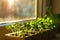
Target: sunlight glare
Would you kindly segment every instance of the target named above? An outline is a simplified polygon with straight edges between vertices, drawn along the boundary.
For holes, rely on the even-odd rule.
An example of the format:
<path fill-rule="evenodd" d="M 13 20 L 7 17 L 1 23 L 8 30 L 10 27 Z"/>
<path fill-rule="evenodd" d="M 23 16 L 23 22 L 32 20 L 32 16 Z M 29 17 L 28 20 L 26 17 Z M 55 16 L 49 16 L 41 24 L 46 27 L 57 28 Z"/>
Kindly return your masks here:
<path fill-rule="evenodd" d="M 14 1 L 15 0 L 8 0 L 9 5 L 13 5 Z"/>

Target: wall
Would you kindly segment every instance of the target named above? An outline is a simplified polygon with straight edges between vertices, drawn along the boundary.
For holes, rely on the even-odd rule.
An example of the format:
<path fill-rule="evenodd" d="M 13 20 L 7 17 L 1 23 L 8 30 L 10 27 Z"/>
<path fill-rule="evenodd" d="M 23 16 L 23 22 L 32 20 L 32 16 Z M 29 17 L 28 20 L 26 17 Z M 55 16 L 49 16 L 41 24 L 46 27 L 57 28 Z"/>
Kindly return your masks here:
<path fill-rule="evenodd" d="M 51 0 L 51 3 L 53 4 L 51 4 L 53 8 L 53 12 L 56 14 L 60 13 L 60 0 Z"/>
<path fill-rule="evenodd" d="M 48 0 L 43 0 L 43 18 L 46 13 L 46 1 Z"/>
<path fill-rule="evenodd" d="M 41 16 L 42 10 L 42 0 L 37 0 L 37 15 L 38 17 Z"/>
<path fill-rule="evenodd" d="M 37 0 L 37 16 L 39 17 L 40 16 L 44 16 L 46 12 L 46 0 Z M 42 2 L 43 2 L 43 3 L 42 4 Z"/>

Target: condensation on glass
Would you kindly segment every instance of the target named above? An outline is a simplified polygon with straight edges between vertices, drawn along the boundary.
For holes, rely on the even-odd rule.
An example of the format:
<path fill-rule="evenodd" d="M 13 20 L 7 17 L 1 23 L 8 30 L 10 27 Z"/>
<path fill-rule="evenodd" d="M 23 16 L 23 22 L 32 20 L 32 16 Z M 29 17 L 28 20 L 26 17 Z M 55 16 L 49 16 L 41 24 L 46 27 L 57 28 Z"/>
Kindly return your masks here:
<path fill-rule="evenodd" d="M 10 21 L 19 20 L 25 19 L 34 18 L 36 17 L 37 11 L 36 12 L 37 8 L 37 0 L 0 0 L 0 22 Z"/>

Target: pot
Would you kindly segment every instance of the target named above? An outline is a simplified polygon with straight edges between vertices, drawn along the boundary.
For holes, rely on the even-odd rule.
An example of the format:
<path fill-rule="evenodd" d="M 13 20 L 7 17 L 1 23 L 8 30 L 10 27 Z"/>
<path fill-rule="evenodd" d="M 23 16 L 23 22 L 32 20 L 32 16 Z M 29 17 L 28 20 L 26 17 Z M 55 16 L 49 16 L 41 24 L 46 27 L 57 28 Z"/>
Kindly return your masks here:
<path fill-rule="evenodd" d="M 35 34 L 30 36 L 22 37 L 12 36 L 14 35 L 11 35 L 15 33 L 11 33 L 5 34 L 5 40 L 49 40 L 53 39 L 53 38 L 55 35 L 53 31 L 47 30 L 49 31 L 42 32 L 44 33 L 39 33 L 39 32 Z"/>

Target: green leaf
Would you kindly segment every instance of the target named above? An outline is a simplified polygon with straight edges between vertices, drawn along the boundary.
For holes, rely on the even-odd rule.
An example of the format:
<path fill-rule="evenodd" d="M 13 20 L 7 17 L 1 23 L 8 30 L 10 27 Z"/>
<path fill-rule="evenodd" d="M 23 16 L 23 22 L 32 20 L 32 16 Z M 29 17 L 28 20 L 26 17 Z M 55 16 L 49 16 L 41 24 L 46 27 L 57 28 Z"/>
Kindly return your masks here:
<path fill-rule="evenodd" d="M 50 20 L 50 23 L 52 23 L 52 20 Z"/>
<path fill-rule="evenodd" d="M 9 25 L 8 24 L 5 28 L 9 30 L 10 28 L 11 30 L 11 26 Z"/>

